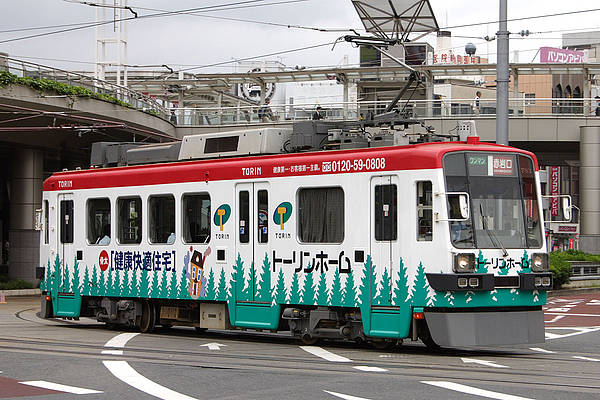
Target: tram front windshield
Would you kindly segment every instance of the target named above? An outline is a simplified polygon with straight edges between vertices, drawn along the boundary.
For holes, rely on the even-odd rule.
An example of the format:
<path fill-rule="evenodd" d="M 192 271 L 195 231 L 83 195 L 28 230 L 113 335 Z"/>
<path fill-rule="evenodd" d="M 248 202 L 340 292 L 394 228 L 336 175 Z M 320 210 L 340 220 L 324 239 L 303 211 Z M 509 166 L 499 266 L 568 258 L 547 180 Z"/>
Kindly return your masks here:
<path fill-rule="evenodd" d="M 452 153 L 445 156 L 443 161 L 447 192 L 469 192 L 471 215 L 467 221 L 450 221 L 450 234 L 453 245 L 458 248 L 540 248 L 542 244 L 542 236 L 536 191 L 533 162 L 528 156 L 506 153 L 483 153 L 466 152 L 462 153 Z M 450 208 L 456 205 L 448 201 L 449 215 L 457 213 Z"/>

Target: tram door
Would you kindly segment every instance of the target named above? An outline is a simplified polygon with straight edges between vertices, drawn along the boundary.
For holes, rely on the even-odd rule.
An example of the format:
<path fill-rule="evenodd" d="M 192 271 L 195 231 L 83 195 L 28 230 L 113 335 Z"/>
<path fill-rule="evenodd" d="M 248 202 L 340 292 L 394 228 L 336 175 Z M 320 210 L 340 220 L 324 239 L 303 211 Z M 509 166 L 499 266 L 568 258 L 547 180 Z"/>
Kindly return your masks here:
<path fill-rule="evenodd" d="M 68 272 L 68 265 L 74 263 L 74 247 L 73 243 L 74 235 L 74 222 L 73 218 L 74 212 L 73 194 L 60 194 L 58 197 L 58 236 L 57 240 L 58 244 L 58 254 L 60 262 L 59 268 L 55 271 L 56 275 L 55 281 L 59 292 L 65 292 L 69 291 L 70 284 Z"/>
<path fill-rule="evenodd" d="M 397 253 L 398 229 L 398 176 L 383 176 L 373 177 L 371 181 L 370 218 L 371 222 L 370 253 L 372 258 L 371 277 L 371 304 L 375 306 L 392 306 L 392 299 L 397 278 L 399 258 Z"/>
<path fill-rule="evenodd" d="M 271 275 L 262 273 L 263 261 L 268 252 L 269 232 L 269 185 L 265 182 L 236 184 L 236 195 L 238 222 L 237 227 L 235 265 L 237 269 L 236 294 L 238 301 L 258 301 L 257 294 L 258 286 L 265 284 L 270 286 L 270 282 L 260 282 L 261 276 L 269 276 Z"/>

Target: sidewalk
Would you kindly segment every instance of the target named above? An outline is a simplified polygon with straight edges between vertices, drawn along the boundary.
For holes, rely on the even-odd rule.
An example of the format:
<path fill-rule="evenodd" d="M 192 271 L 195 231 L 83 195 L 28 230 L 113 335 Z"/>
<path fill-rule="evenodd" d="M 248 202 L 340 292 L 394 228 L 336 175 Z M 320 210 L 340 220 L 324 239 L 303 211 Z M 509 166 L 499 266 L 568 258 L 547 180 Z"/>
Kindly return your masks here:
<path fill-rule="evenodd" d="M 0 290 L 0 293 L 4 293 L 6 297 L 25 296 L 37 296 L 41 295 L 41 291 L 38 287 L 38 289 L 30 289 L 8 290 Z"/>

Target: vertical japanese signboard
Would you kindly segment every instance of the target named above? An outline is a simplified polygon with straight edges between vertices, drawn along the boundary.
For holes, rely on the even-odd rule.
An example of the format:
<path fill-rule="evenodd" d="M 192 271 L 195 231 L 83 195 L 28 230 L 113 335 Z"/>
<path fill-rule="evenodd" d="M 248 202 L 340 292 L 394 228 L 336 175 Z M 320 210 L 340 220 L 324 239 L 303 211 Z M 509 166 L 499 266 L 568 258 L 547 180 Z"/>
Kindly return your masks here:
<path fill-rule="evenodd" d="M 560 167 L 551 167 L 551 196 L 558 196 L 560 191 Z M 551 197 L 551 216 L 555 217 L 559 216 L 559 197 Z"/>

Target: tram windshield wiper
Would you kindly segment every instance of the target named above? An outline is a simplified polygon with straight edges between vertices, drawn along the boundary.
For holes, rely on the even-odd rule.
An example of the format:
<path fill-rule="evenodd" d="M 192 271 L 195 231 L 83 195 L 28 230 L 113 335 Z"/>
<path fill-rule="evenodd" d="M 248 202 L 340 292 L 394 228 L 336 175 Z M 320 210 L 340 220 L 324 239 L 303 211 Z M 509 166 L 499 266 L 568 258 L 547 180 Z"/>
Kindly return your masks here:
<path fill-rule="evenodd" d="M 484 214 L 482 202 L 479 205 L 481 217 L 483 228 L 489 236 L 490 240 L 494 246 L 499 246 L 502 250 L 503 256 L 506 257 L 508 256 L 508 253 L 504 246 L 502 242 L 495 234 L 495 233 L 490 230 L 487 225 L 487 216 Z"/>

